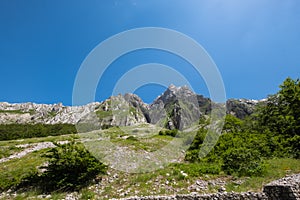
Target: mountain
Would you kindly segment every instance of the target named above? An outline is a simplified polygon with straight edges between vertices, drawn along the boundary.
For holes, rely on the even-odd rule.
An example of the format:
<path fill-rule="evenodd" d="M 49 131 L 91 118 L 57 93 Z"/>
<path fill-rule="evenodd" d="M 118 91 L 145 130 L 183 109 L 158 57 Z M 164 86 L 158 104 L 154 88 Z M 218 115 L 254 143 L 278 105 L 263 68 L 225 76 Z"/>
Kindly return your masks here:
<path fill-rule="evenodd" d="M 199 108 L 198 99 L 196 94 L 192 92 L 189 88 L 185 86 L 181 87 L 175 87 L 174 85 L 170 85 L 166 91 L 153 102 L 150 106 L 150 115 L 151 123 L 157 124 L 157 123 L 170 129 L 183 129 L 189 126 L 198 121 L 202 114 Z"/>
<path fill-rule="evenodd" d="M 187 86 L 177 87 L 170 85 L 164 93 L 159 96 L 150 104 L 144 103 L 141 98 L 134 94 L 129 94 L 113 96 L 102 102 L 95 102 L 82 106 L 64 106 L 60 103 L 51 105 L 45 104 L 26 103 L 12 104 L 5 102 L 0 102 L 0 124 L 19 123 L 19 124 L 32 123 L 56 124 L 60 123 L 73 124 L 82 123 L 93 124 L 99 128 L 106 128 L 112 126 L 128 126 L 143 123 L 147 123 L 156 124 L 171 129 L 183 129 L 197 122 L 201 116 L 210 114 L 212 105 L 217 105 L 206 97 L 194 93 Z M 227 109 L 227 113 L 235 116 L 239 118 L 243 118 L 253 113 L 255 106 L 261 101 L 242 99 L 229 99 L 226 103 Z"/>
<path fill-rule="evenodd" d="M 265 101 L 265 99 L 261 100 L 257 100 L 241 99 L 228 99 L 226 103 L 227 113 L 235 116 L 238 118 L 243 119 L 247 116 L 251 115 L 254 111 L 256 106 L 260 103 Z"/>

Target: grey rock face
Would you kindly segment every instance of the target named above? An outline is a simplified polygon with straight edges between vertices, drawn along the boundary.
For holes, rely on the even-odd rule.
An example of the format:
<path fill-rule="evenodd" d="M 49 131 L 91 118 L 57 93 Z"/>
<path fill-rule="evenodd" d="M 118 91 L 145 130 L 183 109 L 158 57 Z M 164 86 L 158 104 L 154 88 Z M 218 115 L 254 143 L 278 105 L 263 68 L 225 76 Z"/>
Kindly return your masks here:
<path fill-rule="evenodd" d="M 187 86 L 179 87 L 175 87 L 174 85 L 170 85 L 168 89 L 160 96 L 150 105 L 150 113 L 151 123 L 155 123 L 160 122 L 163 126 L 167 126 L 167 128 L 171 129 L 175 128 L 181 130 L 190 126 L 194 123 L 197 123 L 202 113 L 200 112 L 197 95 L 191 91 Z"/>
<path fill-rule="evenodd" d="M 115 97 L 112 97 L 103 102 L 96 102 L 81 106 L 63 106 L 62 103 L 49 105 L 45 104 L 23 103 L 19 104 L 0 103 L 0 124 L 18 123 L 23 124 L 27 123 L 32 124 L 36 123 L 51 124 L 65 123 L 70 124 L 76 124 L 81 121 L 88 119 L 88 116 L 97 117 L 97 112 L 100 113 L 100 121 L 101 125 L 122 126 L 127 126 L 139 123 L 145 123 L 147 122 L 141 109 L 146 109 L 145 105 L 140 102 L 142 101 L 135 96 L 127 94 L 128 101 L 126 101 L 124 97 L 120 95 Z M 106 116 L 104 117 L 101 116 L 101 111 Z"/>
<path fill-rule="evenodd" d="M 111 97 L 102 103 L 98 110 L 97 108 L 96 111 L 96 115 L 97 113 L 101 113 L 105 115 L 105 117 L 101 116 L 98 115 L 99 119 L 101 122 L 101 126 L 105 125 L 114 126 L 128 126 L 140 123 L 147 123 L 146 117 L 145 117 L 143 112 L 142 111 L 143 109 L 146 110 L 146 106 L 139 97 L 133 94 L 125 94 L 124 96 L 120 95 Z M 105 104 L 104 109 L 103 108 L 103 104 L 104 106 Z"/>
<path fill-rule="evenodd" d="M 15 104 L 11 104 L 4 102 L 0 104 L 0 123 L 4 124 L 13 123 L 38 123 L 51 124 L 64 123 L 75 124 L 83 116 L 88 112 L 93 109 L 95 105 L 100 104 L 97 102 L 93 103 L 83 106 L 76 106 L 72 107 L 64 106 L 60 103 L 61 104 L 55 104 L 49 105 L 45 104 L 25 103 Z"/>
<path fill-rule="evenodd" d="M 251 115 L 253 113 L 256 106 L 260 101 L 255 100 L 239 99 L 229 99 L 226 103 L 227 113 L 235 116 L 238 118 L 243 119 L 247 116 Z"/>
<path fill-rule="evenodd" d="M 70 124 L 85 123 L 91 123 L 98 127 L 121 126 L 128 126 L 141 123 L 151 123 L 171 129 L 179 129 L 181 130 L 190 126 L 194 123 L 198 122 L 200 116 L 210 114 L 212 107 L 219 106 L 225 106 L 213 102 L 208 98 L 198 95 L 193 92 L 186 86 L 181 87 L 177 87 L 170 85 L 168 89 L 161 95 L 155 99 L 153 103 L 149 105 L 144 103 L 137 95 L 129 94 L 113 96 L 102 102 L 96 102 L 81 106 L 64 106 L 60 103 L 50 105 L 44 104 L 26 103 L 12 104 L 5 102 L 0 102 L 0 124 L 17 123 L 25 124 L 26 123 L 38 123 L 51 124 L 66 123 Z M 261 101 L 248 100 L 244 99 L 238 100 L 231 99 L 226 102 L 227 109 L 227 113 L 234 115 L 239 118 L 243 118 L 253 113 L 255 106 Z"/>

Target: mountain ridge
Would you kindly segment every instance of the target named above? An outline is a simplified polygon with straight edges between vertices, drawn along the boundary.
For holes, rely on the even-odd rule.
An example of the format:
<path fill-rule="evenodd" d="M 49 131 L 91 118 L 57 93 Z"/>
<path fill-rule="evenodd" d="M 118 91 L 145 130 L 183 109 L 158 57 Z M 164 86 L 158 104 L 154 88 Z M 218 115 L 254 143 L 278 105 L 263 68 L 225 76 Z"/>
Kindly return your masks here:
<path fill-rule="evenodd" d="M 24 103 L 16 103 L 0 102 L 0 124 L 19 123 L 19 124 L 30 123 L 34 123 L 55 124 L 59 123 L 76 124 L 90 113 L 95 113 L 100 120 L 100 127 L 111 126 L 128 126 L 140 123 L 146 123 L 159 124 L 170 129 L 182 129 L 203 115 L 209 115 L 212 105 L 221 105 L 211 101 L 210 98 L 195 93 L 186 86 L 178 87 L 171 85 L 150 104 L 144 103 L 142 99 L 136 94 L 127 93 L 123 95 L 112 96 L 101 102 L 94 102 L 80 106 L 65 106 L 61 103 L 51 104 L 39 104 L 30 102 Z M 226 102 L 227 114 L 232 114 L 239 118 L 243 118 L 253 113 L 255 106 L 263 100 L 233 99 L 228 99 Z"/>

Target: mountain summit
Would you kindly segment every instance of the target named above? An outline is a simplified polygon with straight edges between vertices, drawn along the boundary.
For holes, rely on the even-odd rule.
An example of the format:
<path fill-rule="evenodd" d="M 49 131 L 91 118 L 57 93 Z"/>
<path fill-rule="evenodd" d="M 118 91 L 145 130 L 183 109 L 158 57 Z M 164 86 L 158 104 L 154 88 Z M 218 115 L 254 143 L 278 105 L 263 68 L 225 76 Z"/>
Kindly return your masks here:
<path fill-rule="evenodd" d="M 60 103 L 51 105 L 30 103 L 11 104 L 6 102 L 0 102 L 0 124 L 18 123 L 21 124 L 30 123 L 59 124 L 57 123 L 74 124 L 84 121 L 96 123 L 98 128 L 104 128 L 112 126 L 128 126 L 141 123 L 147 123 L 156 124 L 171 129 L 183 129 L 191 125 L 199 120 L 200 116 L 209 114 L 213 103 L 210 99 L 194 93 L 187 86 L 177 87 L 171 84 L 162 95 L 158 96 L 151 104 L 144 103 L 141 98 L 134 94 L 129 94 L 113 96 L 102 102 L 95 102 L 82 106 L 64 106 Z M 254 106 L 260 101 L 249 100 L 243 99 L 239 100 L 235 99 L 231 99 L 226 102 L 227 109 L 227 113 L 232 114 L 242 119 L 253 112 Z"/>
<path fill-rule="evenodd" d="M 170 129 L 182 129 L 198 121 L 202 113 L 200 112 L 199 103 L 198 105 L 197 95 L 193 92 L 186 86 L 180 87 L 175 87 L 174 85 L 170 85 L 167 90 L 154 101 L 150 106 L 150 113 L 151 123 L 158 123 L 161 125 Z"/>

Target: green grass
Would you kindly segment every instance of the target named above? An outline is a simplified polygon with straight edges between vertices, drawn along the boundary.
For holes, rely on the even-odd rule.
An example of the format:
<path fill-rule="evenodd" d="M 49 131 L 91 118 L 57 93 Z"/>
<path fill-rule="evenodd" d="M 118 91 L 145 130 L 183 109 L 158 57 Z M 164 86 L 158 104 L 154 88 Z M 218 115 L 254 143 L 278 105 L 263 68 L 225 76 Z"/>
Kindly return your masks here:
<path fill-rule="evenodd" d="M 267 168 L 262 177 L 239 177 L 227 176 L 221 171 L 219 163 L 189 163 L 187 162 L 171 164 L 162 169 L 153 172 L 140 174 L 130 174 L 110 169 L 112 175 L 104 175 L 102 179 L 107 179 L 117 172 L 118 178 L 111 182 L 107 181 L 101 181 L 105 185 L 102 190 L 95 191 L 95 187 L 87 187 L 79 191 L 82 195 L 81 199 L 101 199 L 120 198 L 118 190 L 129 191 L 127 196 L 167 195 L 174 194 L 184 194 L 189 193 L 188 187 L 200 179 L 204 180 L 219 179 L 226 180 L 226 188 L 228 192 L 233 191 L 239 192 L 252 191 L 260 191 L 264 185 L 272 181 L 283 177 L 287 174 L 300 173 L 300 160 L 288 158 L 279 158 L 266 161 Z M 125 129 L 117 127 L 82 134 L 79 139 L 79 134 L 26 139 L 20 140 L 0 141 L 0 147 L 5 147 L 6 149 L 2 151 L 2 155 L 7 155 L 20 150 L 13 148 L 15 145 L 48 141 L 54 142 L 68 140 L 75 138 L 76 140 L 88 138 L 96 139 L 100 137 L 110 137 L 112 142 L 118 145 L 130 147 L 135 150 L 140 150 L 155 151 L 168 143 L 175 138 L 168 136 L 160 136 L 157 131 L 155 135 L 156 127 L 152 129 L 144 125 L 140 125 L 129 128 L 125 126 Z M 0 163 L 0 189 L 6 189 L 19 183 L 27 175 L 36 171 L 36 167 L 42 164 L 45 160 L 40 156 L 45 150 L 32 153 L 18 160 L 14 159 L 4 163 Z M 19 194 L 15 199 L 19 199 L 34 198 L 39 194 L 38 191 L 27 191 L 23 196 Z M 134 137 L 130 134 L 135 132 L 142 133 L 146 129 L 151 132 L 149 137 Z M 61 199 L 65 197 L 66 193 L 52 193 L 52 199 Z M 216 192 L 219 186 L 209 186 L 208 190 L 199 192 Z M 165 184 L 168 180 L 168 184 L 164 187 L 158 187 L 162 184 Z M 189 176 L 184 176 L 182 172 L 186 173 Z M 126 140 L 124 136 L 129 136 Z M 237 181 L 243 182 L 238 184 Z"/>
<path fill-rule="evenodd" d="M 32 115 L 36 113 L 35 110 L 31 109 L 29 111 L 15 110 L 0 110 L 0 113 L 4 113 L 17 114 L 23 114 L 30 113 L 28 114 Z"/>
<path fill-rule="evenodd" d="M 23 114 L 28 113 L 30 112 L 26 112 L 19 110 L 0 110 L 0 113 L 4 113 L 17 114 Z"/>
<path fill-rule="evenodd" d="M 8 157 L 13 154 L 19 152 L 23 150 L 23 148 L 17 147 L 14 145 L 10 145 L 8 146 L 0 146 L 0 159 L 3 158 Z"/>
<path fill-rule="evenodd" d="M 53 117 L 55 117 L 58 113 L 54 111 L 50 111 L 49 113 L 48 111 L 48 116 Z"/>
<path fill-rule="evenodd" d="M 112 112 L 110 111 L 97 110 L 96 113 L 97 117 L 101 119 L 107 118 L 108 117 L 112 117 Z"/>
<path fill-rule="evenodd" d="M 152 152 L 157 150 L 163 147 L 168 144 L 170 140 L 175 139 L 169 136 L 153 136 L 149 138 L 142 138 L 130 136 L 126 139 L 118 138 L 110 141 L 117 145 L 130 147 L 131 149 L 136 150 L 142 149 L 148 151 L 148 152 Z"/>
<path fill-rule="evenodd" d="M 37 166 L 41 166 L 40 165 L 45 162 L 45 159 L 41 157 L 41 153 L 46 151 L 44 150 L 40 150 L 42 151 L 34 152 L 25 156 L 21 159 L 13 159 L 9 161 L 2 163 L 0 163 L 0 191 L 6 190 L 17 185 L 21 183 L 22 179 L 36 172 L 37 170 Z"/>
<path fill-rule="evenodd" d="M 1 147 L 8 146 L 13 146 L 23 144 L 29 144 L 41 142 L 53 142 L 69 140 L 75 139 L 79 139 L 79 135 L 77 134 L 69 134 L 69 135 L 51 136 L 43 137 L 31 138 L 16 140 L 12 140 L 0 141 L 0 145 Z"/>
<path fill-rule="evenodd" d="M 51 142 L 66 141 L 66 140 L 70 141 L 74 139 L 78 139 L 80 137 L 76 134 L 72 135 L 67 135 L 55 136 L 51 136 L 39 138 L 33 138 L 18 140 L 0 141 L 0 159 L 3 158 L 9 157 L 11 155 L 22 151 L 25 149 L 20 147 L 16 147 L 17 145 L 26 144 L 32 144 L 42 142 Z"/>
<path fill-rule="evenodd" d="M 300 173 L 300 160 L 288 158 L 277 158 L 275 159 L 267 160 L 267 170 L 263 176 L 261 177 L 253 177 L 247 178 L 245 182 L 240 185 L 239 185 L 232 183 L 228 184 L 226 187 L 228 191 L 244 192 L 247 191 L 260 191 L 264 185 L 272 181 L 283 177 L 288 174 L 299 173 Z"/>
<path fill-rule="evenodd" d="M 86 188 L 85 188 L 80 191 L 81 195 L 80 200 L 83 200 L 94 199 L 95 195 L 95 192 L 92 191 Z"/>
<path fill-rule="evenodd" d="M 129 108 L 129 113 L 133 113 L 131 114 L 135 115 L 139 114 L 137 110 L 135 110 L 137 109 L 131 106 Z"/>
<path fill-rule="evenodd" d="M 300 160 L 286 158 L 284 159 L 273 159 L 267 161 L 268 167 L 266 174 L 262 177 L 239 177 L 226 176 L 221 172 L 219 173 L 212 171 L 212 173 L 205 173 L 208 171 L 217 166 L 217 164 L 205 164 L 189 163 L 171 164 L 163 169 L 148 173 L 140 174 L 129 174 L 117 172 L 119 176 L 118 180 L 108 184 L 105 190 L 101 195 L 107 195 L 111 198 L 121 198 L 115 192 L 121 188 L 128 189 L 132 189 L 127 196 L 135 196 L 134 190 L 139 191 L 139 196 L 153 195 L 149 192 L 154 191 L 155 195 L 163 195 L 174 194 L 174 190 L 169 190 L 165 188 L 161 189 L 153 190 L 153 188 L 157 188 L 156 184 L 161 184 L 169 181 L 168 185 L 175 189 L 177 194 L 186 194 L 190 192 L 187 188 L 197 180 L 200 179 L 205 180 L 218 179 L 226 180 L 226 187 L 227 191 L 245 192 L 248 191 L 260 191 L 264 185 L 272 181 L 283 177 L 287 174 L 298 173 L 300 172 Z M 209 186 L 209 188 L 206 192 L 216 192 L 219 186 Z M 189 175 L 186 177 L 182 175 L 181 170 Z M 244 182 L 239 185 L 235 183 L 239 180 Z"/>

